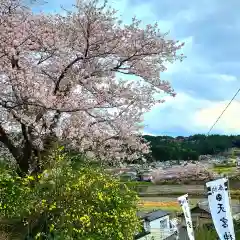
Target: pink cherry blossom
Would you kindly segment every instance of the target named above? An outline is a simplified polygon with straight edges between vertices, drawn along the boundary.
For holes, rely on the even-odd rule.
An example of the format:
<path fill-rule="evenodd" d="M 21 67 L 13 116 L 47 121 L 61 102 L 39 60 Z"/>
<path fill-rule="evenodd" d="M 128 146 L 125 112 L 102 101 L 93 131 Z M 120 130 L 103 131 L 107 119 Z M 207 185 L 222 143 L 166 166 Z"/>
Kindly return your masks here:
<path fill-rule="evenodd" d="M 58 15 L 36 14 L 22 4 L 20 0 L 2 0 L 0 7 L 0 75 L 0 109 L 2 117 L 0 128 L 0 140 L 9 150 L 18 163 L 22 171 L 27 171 L 29 160 L 34 159 L 34 154 L 39 151 L 38 146 L 44 146 L 44 140 L 50 136 L 54 136 L 61 140 L 67 141 L 73 147 L 85 152 L 89 152 L 96 157 L 102 160 L 111 161 L 122 159 L 134 159 L 149 151 L 148 144 L 144 142 L 140 136 L 142 117 L 144 112 L 148 111 L 157 103 L 163 101 L 154 97 L 157 93 L 164 92 L 174 96 L 175 94 L 168 81 L 161 79 L 159 73 L 166 70 L 164 64 L 168 61 L 182 60 L 183 56 L 176 53 L 184 44 L 168 39 L 160 31 L 157 25 L 147 25 L 145 29 L 140 28 L 140 21 L 134 17 L 131 24 L 123 26 L 116 16 L 116 10 L 106 7 L 99 7 L 99 1 L 81 1 L 74 11 L 67 11 L 64 16 Z M 8 133 L 14 130 L 18 129 L 22 137 L 21 144 L 15 144 L 11 139 Z M 137 75 L 138 80 L 130 78 Z M 133 150 L 131 155 L 129 149 Z"/>
<path fill-rule="evenodd" d="M 204 164 L 197 162 L 199 163 L 193 164 L 189 163 L 185 166 L 179 165 L 172 166 L 171 168 L 163 169 L 157 169 L 153 171 L 153 182 L 156 183 L 160 183 L 166 180 L 172 179 L 173 180 L 177 181 L 178 183 L 182 183 L 182 181 L 187 180 L 207 180 L 212 179 L 215 177 L 214 172 L 210 169 L 208 165 Z"/>

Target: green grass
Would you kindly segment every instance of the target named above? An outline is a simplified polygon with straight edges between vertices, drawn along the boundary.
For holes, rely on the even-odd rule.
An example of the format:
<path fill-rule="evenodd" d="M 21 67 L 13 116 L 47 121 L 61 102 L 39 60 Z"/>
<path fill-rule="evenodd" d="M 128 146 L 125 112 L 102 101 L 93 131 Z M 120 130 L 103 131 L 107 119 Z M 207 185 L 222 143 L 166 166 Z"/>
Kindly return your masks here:
<path fill-rule="evenodd" d="M 230 173 L 231 173 L 235 171 L 236 169 L 236 167 L 230 167 L 216 166 L 218 167 L 214 167 L 213 170 L 215 172 L 220 174 L 223 173 L 227 173 L 225 174 Z"/>

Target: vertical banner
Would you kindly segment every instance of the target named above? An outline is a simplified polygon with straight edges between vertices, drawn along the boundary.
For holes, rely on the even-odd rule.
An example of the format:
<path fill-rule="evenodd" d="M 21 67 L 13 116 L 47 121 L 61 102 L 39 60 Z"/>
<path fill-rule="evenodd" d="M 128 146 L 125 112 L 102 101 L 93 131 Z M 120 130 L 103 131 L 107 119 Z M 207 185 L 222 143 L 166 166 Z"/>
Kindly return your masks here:
<path fill-rule="evenodd" d="M 228 179 L 226 178 L 222 178 L 212 181 L 206 183 L 206 184 L 208 192 L 208 201 L 211 214 L 214 225 L 217 233 L 220 239 L 221 240 L 235 240 L 235 237 L 233 221 L 232 217 L 228 191 Z"/>
<path fill-rule="evenodd" d="M 191 216 L 188 200 L 188 194 L 185 194 L 185 195 L 178 197 L 178 201 L 182 208 L 185 219 L 185 223 L 186 221 L 188 235 L 190 240 L 195 240 L 193 228 Z"/>

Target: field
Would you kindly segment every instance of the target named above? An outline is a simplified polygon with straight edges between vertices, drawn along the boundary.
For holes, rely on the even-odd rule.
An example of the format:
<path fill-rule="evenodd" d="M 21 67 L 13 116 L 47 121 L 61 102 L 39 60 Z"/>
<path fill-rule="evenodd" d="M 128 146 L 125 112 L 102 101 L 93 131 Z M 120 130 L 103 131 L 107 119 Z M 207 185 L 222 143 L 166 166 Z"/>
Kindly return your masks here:
<path fill-rule="evenodd" d="M 222 174 L 231 174 L 237 171 L 237 170 L 236 166 L 216 166 L 212 169 L 215 173 Z"/>
<path fill-rule="evenodd" d="M 170 193 L 168 194 L 175 193 L 196 193 L 194 192 L 204 193 L 205 191 L 205 186 L 203 185 L 150 185 L 145 189 L 144 193 L 149 194 L 151 194 L 156 193 L 154 194 L 163 193 Z"/>
<path fill-rule="evenodd" d="M 142 197 L 141 200 L 140 210 L 145 211 L 150 211 L 154 209 L 160 209 L 165 210 L 171 212 L 181 212 L 181 209 L 179 204 L 177 200 L 177 196 L 176 198 L 168 197 Z M 203 199 L 196 198 L 194 199 L 190 199 L 189 201 L 190 207 L 194 207 L 200 201 L 205 200 Z"/>
<path fill-rule="evenodd" d="M 215 167 L 214 166 L 213 171 L 219 174 L 223 174 L 222 173 L 226 174 L 230 174 L 234 172 L 235 170 L 236 172 L 236 167 Z"/>
<path fill-rule="evenodd" d="M 157 185 L 150 183 L 132 182 L 127 184 L 131 186 L 135 186 L 138 192 L 141 201 L 139 205 L 140 210 L 145 211 L 149 211 L 159 209 L 165 210 L 174 213 L 181 212 L 181 208 L 178 203 L 177 198 L 182 195 L 188 193 L 189 197 L 189 203 L 191 208 L 197 205 L 197 203 L 203 201 L 207 201 L 206 190 L 205 184 L 177 185 L 171 185 L 173 184 L 167 185 Z M 235 204 L 240 202 L 240 192 L 239 187 L 234 182 L 230 183 L 231 193 L 231 202 Z M 218 167 L 214 169 L 217 171 L 221 170 L 226 173 L 235 171 L 236 168 L 230 167 Z"/>
<path fill-rule="evenodd" d="M 189 185 L 160 185 L 156 185 L 150 184 L 152 185 L 138 185 L 137 188 L 137 193 L 138 191 L 140 197 L 171 197 L 176 198 L 176 197 L 187 193 L 193 198 L 205 198 L 206 196 L 207 191 L 205 185 L 206 184 L 196 185 L 193 184 Z M 239 189 L 240 183 L 239 181 L 235 182 L 230 181 L 230 185 L 231 193 L 232 197 L 235 198 L 239 199 L 240 197 L 240 191 Z"/>
<path fill-rule="evenodd" d="M 177 197 L 141 197 L 141 203 L 139 206 L 140 210 L 145 211 L 150 211 L 155 209 L 160 209 L 175 213 L 177 212 L 181 212 L 181 209 L 177 201 Z M 191 198 L 190 196 L 189 201 L 190 208 L 191 208 L 197 205 L 197 203 L 203 201 L 207 201 L 207 198 Z M 239 202 L 238 200 L 232 199 L 231 198 L 231 203 L 233 203 L 235 204 Z"/>

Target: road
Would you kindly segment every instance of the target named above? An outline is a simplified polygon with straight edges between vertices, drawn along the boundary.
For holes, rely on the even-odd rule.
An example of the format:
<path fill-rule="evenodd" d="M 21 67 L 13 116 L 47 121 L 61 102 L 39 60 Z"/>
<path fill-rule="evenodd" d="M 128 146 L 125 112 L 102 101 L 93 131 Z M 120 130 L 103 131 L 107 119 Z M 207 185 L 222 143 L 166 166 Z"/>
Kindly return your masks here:
<path fill-rule="evenodd" d="M 145 193 L 153 194 L 164 193 L 178 192 L 185 193 L 205 193 L 206 191 L 204 187 L 204 185 L 152 185 L 147 187 Z"/>

